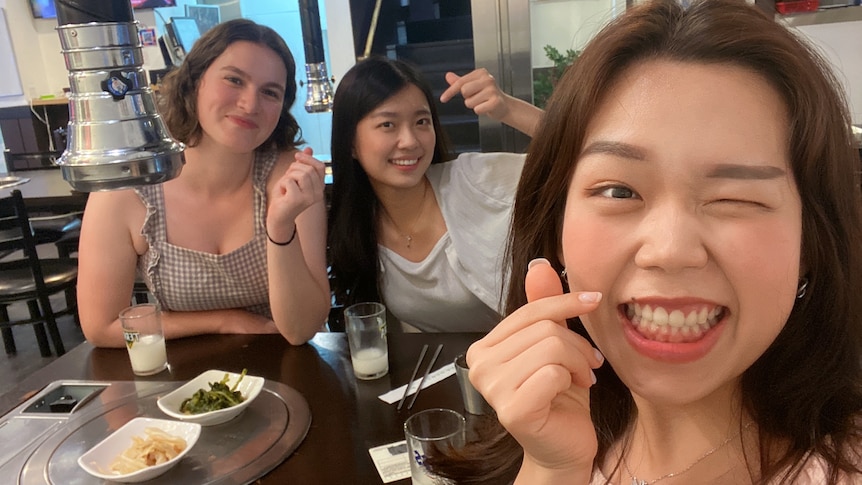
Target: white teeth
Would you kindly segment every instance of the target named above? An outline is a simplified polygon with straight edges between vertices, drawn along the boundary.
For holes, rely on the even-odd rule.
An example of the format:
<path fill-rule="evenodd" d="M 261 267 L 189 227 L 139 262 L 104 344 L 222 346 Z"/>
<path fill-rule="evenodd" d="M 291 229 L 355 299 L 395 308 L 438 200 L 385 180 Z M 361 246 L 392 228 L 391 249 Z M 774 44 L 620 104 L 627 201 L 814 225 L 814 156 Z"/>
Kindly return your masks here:
<path fill-rule="evenodd" d="M 668 324 L 669 316 L 667 310 L 661 307 L 656 307 L 653 311 L 653 322 L 657 325 L 664 326 Z"/>
<path fill-rule="evenodd" d="M 682 311 L 678 310 L 675 310 L 670 313 L 669 317 L 668 322 L 671 327 L 679 328 L 686 324 L 686 318 Z"/>
<path fill-rule="evenodd" d="M 391 163 L 392 163 L 396 165 L 403 166 L 409 166 L 414 165 L 418 163 L 418 159 L 402 160 L 391 159 Z"/>
<path fill-rule="evenodd" d="M 723 313 L 723 307 L 719 306 L 709 308 L 705 306 L 697 310 L 692 310 L 686 314 L 682 310 L 676 309 L 669 312 L 666 308 L 658 306 L 642 305 L 638 303 L 631 303 L 626 305 L 626 313 L 629 319 L 642 331 L 653 333 L 662 333 L 667 332 L 674 335 L 697 335 L 708 330 L 715 324 L 717 320 Z"/>
<path fill-rule="evenodd" d="M 697 324 L 698 323 L 699 313 L 697 312 L 690 312 L 686 317 L 684 322 L 684 326 L 687 327 L 691 327 Z M 704 311 L 705 313 L 705 308 Z"/>

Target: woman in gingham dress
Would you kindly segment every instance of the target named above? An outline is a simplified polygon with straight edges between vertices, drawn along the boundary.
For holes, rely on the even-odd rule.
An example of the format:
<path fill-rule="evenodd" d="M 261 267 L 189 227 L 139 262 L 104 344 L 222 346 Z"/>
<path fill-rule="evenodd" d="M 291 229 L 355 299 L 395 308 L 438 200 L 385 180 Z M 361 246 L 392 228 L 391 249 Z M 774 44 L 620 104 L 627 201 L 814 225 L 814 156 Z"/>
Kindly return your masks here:
<path fill-rule="evenodd" d="M 187 145 L 182 174 L 163 184 L 90 195 L 84 217 L 81 239 L 79 271 L 79 311 L 85 336 L 95 346 L 119 347 L 124 344 L 117 315 L 129 302 L 137 269 L 163 310 L 164 333 L 168 339 L 207 333 L 279 333 L 296 345 L 309 340 L 325 321 L 330 307 L 325 251 L 324 165 L 311 156 L 311 150 L 298 151 L 299 127 L 288 111 L 296 98 L 295 64 L 287 45 L 274 30 L 240 18 L 214 27 L 199 39 L 181 66 L 165 78 L 161 94 L 165 121 L 172 134 Z"/>

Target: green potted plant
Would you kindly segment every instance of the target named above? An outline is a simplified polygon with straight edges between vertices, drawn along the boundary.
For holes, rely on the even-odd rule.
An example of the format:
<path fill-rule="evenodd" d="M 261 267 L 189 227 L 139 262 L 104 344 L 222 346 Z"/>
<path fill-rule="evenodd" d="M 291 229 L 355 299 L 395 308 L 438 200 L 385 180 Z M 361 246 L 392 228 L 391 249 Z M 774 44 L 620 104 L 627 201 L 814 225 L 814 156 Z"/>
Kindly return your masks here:
<path fill-rule="evenodd" d="M 563 55 L 555 47 L 545 44 L 544 49 L 547 58 L 553 62 L 553 67 L 540 68 L 534 69 L 533 84 L 533 97 L 534 103 L 537 107 L 544 108 L 546 103 L 552 92 L 557 82 L 564 72 L 566 68 L 572 64 L 578 57 L 582 51 L 578 50 L 567 49 Z"/>

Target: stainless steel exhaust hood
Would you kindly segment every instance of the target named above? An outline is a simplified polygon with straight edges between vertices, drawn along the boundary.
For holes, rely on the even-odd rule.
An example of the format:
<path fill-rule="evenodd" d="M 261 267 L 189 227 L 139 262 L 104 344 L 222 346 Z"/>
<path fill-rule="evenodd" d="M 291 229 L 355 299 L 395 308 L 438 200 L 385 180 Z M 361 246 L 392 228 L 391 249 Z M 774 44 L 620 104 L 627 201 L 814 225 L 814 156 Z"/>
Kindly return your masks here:
<path fill-rule="evenodd" d="M 160 183 L 178 176 L 184 162 L 183 145 L 172 138 L 157 110 L 155 99 L 143 67 L 143 55 L 130 0 L 55 0 L 58 20 L 58 32 L 70 82 L 68 145 L 58 162 L 64 178 L 74 189 L 81 191 L 96 191 L 118 189 L 139 185 Z"/>
<path fill-rule="evenodd" d="M 328 77 L 325 61 L 324 50 L 319 11 L 318 0 L 299 0 L 299 9 L 301 24 L 305 58 L 306 58 L 307 96 L 305 108 L 308 113 L 331 112 L 333 95 L 332 86 Z"/>

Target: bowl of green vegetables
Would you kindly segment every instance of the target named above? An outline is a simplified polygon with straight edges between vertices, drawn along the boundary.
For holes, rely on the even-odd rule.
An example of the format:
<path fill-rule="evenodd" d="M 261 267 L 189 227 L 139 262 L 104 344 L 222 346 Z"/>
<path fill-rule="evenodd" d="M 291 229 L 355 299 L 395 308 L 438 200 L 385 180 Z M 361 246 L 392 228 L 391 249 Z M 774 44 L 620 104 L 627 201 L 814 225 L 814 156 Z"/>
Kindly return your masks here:
<path fill-rule="evenodd" d="M 235 418 L 257 397 L 263 387 L 264 378 L 246 375 L 245 369 L 240 373 L 236 373 L 219 370 L 210 370 L 204 372 L 172 392 L 158 398 L 157 404 L 161 411 L 171 417 L 182 421 L 198 423 L 203 426 L 217 425 Z"/>

